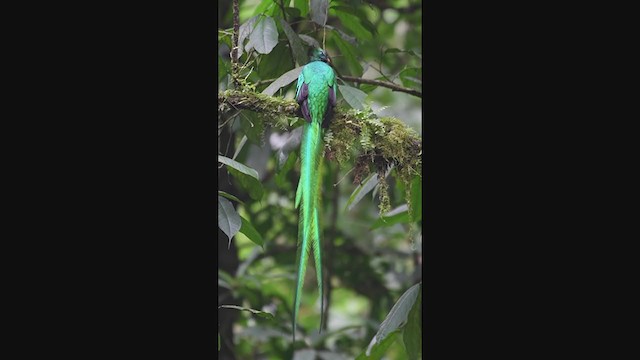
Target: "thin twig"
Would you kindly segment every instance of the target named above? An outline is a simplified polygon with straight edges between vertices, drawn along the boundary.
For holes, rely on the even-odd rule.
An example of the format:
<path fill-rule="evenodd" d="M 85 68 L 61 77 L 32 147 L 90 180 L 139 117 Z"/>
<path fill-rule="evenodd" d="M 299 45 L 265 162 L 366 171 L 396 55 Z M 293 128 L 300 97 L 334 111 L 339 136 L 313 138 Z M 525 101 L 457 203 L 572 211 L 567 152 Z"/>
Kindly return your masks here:
<path fill-rule="evenodd" d="M 239 0 L 233 0 L 233 28 L 232 51 L 232 77 L 236 85 L 239 86 L 239 82 L 237 78 L 238 68 L 238 47 L 239 25 Z"/>
<path fill-rule="evenodd" d="M 388 82 L 370 79 L 365 79 L 357 77 L 349 76 L 342 76 L 343 80 L 359 83 L 375 85 L 388 88 L 392 90 L 406 93 L 422 98 L 422 94 L 420 91 L 412 89 L 402 87 L 396 84 Z"/>

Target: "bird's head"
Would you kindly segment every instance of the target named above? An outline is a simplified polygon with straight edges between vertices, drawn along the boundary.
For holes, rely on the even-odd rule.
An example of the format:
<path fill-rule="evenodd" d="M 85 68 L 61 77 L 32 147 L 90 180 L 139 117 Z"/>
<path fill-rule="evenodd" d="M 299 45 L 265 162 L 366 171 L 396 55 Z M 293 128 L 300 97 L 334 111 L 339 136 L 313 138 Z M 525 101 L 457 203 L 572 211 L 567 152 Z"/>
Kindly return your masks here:
<path fill-rule="evenodd" d="M 321 61 L 326 63 L 331 64 L 331 60 L 323 49 L 319 48 L 314 48 L 311 50 L 310 57 L 310 61 Z"/>

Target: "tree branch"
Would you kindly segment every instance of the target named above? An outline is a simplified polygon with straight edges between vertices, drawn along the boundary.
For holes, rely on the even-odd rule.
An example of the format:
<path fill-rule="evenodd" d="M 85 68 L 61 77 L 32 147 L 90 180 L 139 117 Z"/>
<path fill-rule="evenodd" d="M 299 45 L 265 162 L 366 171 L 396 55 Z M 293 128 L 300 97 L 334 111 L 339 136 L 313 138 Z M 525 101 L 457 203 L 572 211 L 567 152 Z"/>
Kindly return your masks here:
<path fill-rule="evenodd" d="M 379 118 L 370 111 L 359 110 L 337 107 L 334 111 L 334 115 L 326 135 L 326 156 L 328 160 L 334 160 L 341 164 L 351 159 L 355 155 L 354 148 L 359 147 L 362 154 L 368 154 L 377 167 L 385 167 L 395 163 L 402 180 L 408 182 L 415 176 L 421 174 L 421 163 L 422 139 L 418 134 L 399 119 L 390 117 Z M 301 120 L 296 121 L 300 116 L 298 103 L 292 99 L 286 99 L 248 91 L 227 90 L 218 93 L 219 114 L 236 109 L 242 109 L 255 111 L 266 125 L 289 131 L 298 125 Z"/>
<path fill-rule="evenodd" d="M 353 82 L 358 83 L 369 84 L 388 88 L 392 90 L 406 93 L 422 98 L 422 94 L 420 91 L 412 89 L 402 87 L 396 84 L 388 82 L 370 79 L 365 79 L 357 77 L 349 76 L 342 76 L 341 78 L 344 80 Z"/>
<path fill-rule="evenodd" d="M 237 86 L 240 86 L 237 78 L 239 69 L 238 62 L 238 47 L 239 25 L 239 0 L 233 0 L 233 26 L 232 49 L 232 77 Z"/>

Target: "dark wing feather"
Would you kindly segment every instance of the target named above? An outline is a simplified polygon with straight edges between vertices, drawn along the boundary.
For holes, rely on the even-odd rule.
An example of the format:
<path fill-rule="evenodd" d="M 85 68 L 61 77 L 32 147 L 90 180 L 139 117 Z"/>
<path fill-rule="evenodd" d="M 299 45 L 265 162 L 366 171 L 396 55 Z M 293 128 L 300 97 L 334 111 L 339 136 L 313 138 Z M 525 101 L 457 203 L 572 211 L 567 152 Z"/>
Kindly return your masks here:
<path fill-rule="evenodd" d="M 330 86 L 329 89 L 328 105 L 327 110 L 323 119 L 322 127 L 327 129 L 329 125 L 333 114 L 333 110 L 337 103 L 335 91 L 335 86 Z"/>
<path fill-rule="evenodd" d="M 298 92 L 297 101 L 300 106 L 300 110 L 304 119 L 308 122 L 311 123 L 311 118 L 308 105 L 308 84 L 304 83 L 303 82 Z"/>

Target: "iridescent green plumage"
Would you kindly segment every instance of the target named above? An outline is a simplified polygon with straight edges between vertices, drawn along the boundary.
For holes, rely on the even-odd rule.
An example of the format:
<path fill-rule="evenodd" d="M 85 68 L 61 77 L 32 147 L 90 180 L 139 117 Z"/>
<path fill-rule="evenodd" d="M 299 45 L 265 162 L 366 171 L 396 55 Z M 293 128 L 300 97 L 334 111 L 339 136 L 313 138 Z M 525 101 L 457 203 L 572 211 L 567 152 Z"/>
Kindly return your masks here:
<path fill-rule="evenodd" d="M 320 234 L 319 210 L 320 206 L 320 168 L 322 163 L 323 143 L 323 128 L 328 126 L 332 109 L 336 103 L 336 87 L 335 74 L 324 51 L 320 49 L 314 49 L 309 63 L 304 66 L 298 79 L 296 97 L 306 122 L 303 126 L 303 130 L 300 150 L 301 166 L 301 175 L 296 193 L 295 206 L 300 208 L 298 244 L 298 264 L 297 279 L 294 302 L 293 327 L 293 336 L 295 342 L 296 321 L 299 311 L 302 288 L 307 267 L 309 252 L 313 253 L 316 269 L 319 293 L 321 300 L 321 320 L 323 316 L 324 307 Z"/>

